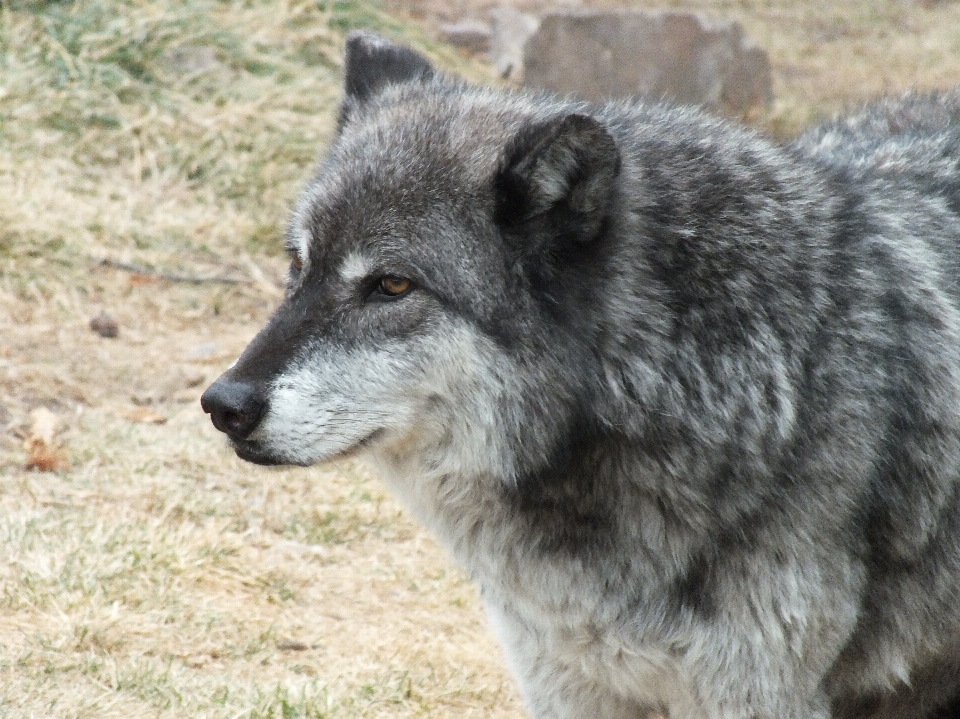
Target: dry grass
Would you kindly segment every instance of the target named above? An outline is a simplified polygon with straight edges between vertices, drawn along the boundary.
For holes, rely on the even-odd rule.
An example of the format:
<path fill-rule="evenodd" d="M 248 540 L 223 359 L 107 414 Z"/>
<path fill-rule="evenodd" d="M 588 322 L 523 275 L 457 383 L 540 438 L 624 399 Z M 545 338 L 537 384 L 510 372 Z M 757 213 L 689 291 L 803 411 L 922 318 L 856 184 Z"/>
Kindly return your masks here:
<path fill-rule="evenodd" d="M 276 302 L 282 269 L 278 240 L 287 210 L 336 117 L 342 32 L 362 24 L 411 40 L 448 68 L 482 79 L 485 69 L 429 41 L 409 20 L 418 13 L 432 20 L 451 6 L 401 5 L 399 21 L 358 0 L 76 0 L 69 2 L 3 2 L 0 15 L 0 717 L 350 717 L 461 716 L 520 717 L 520 703 L 480 615 L 475 591 L 360 466 L 271 471 L 238 463 L 196 406 L 201 391 L 243 347 Z M 701 1 L 698 5 L 742 18 L 773 54 L 779 101 L 765 125 L 778 131 L 792 130 L 810 118 L 889 88 L 953 84 L 960 80 L 960 4 L 921 8 L 862 0 L 846 4 Z M 199 277 L 229 276 L 240 283 L 176 283 L 97 264 L 103 258 Z M 119 337 L 101 338 L 87 324 L 104 309 L 118 321 Z M 483 0 L 462 0 L 464 12 Z"/>
<path fill-rule="evenodd" d="M 197 406 L 198 393 L 243 348 L 276 300 L 282 269 L 279 236 L 287 209 L 335 118 L 342 31 L 359 22 L 412 37 L 450 67 L 467 64 L 381 13 L 354 3 L 79 1 L 71 3 L 22 3 L 0 12 L 0 368 L 0 717 L 305 717 L 517 715 L 517 702 L 477 611 L 475 592 L 360 467 L 268 472 L 243 465 L 233 458 Z M 97 265 L 102 257 L 195 276 L 231 276 L 240 284 L 178 284 Z M 119 337 L 107 340 L 88 330 L 88 321 L 104 309 L 118 321 Z M 31 427 L 37 407 L 59 417 L 60 432 L 43 440 Z M 26 464 L 63 468 L 55 472 L 26 471 Z"/>

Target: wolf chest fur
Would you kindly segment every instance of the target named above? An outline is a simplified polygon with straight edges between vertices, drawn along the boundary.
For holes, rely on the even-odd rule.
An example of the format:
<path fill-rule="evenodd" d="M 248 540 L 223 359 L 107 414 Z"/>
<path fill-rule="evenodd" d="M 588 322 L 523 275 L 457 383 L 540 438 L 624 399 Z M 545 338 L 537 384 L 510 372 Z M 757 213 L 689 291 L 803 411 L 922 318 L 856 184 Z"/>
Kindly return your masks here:
<path fill-rule="evenodd" d="M 889 100 L 782 146 L 694 110 L 626 101 L 597 105 L 474 87 L 440 76 L 422 56 L 367 34 L 347 40 L 345 96 L 335 137 L 292 214 L 287 240 L 292 262 L 286 299 L 237 363 L 204 393 L 203 404 L 241 458 L 265 464 L 311 464 L 354 453 L 365 457 L 480 585 L 485 606 L 533 716 L 542 719 L 666 715 L 673 719 L 816 719 L 857 717 L 913 719 L 953 710 L 960 683 L 960 99 L 950 94 Z"/>

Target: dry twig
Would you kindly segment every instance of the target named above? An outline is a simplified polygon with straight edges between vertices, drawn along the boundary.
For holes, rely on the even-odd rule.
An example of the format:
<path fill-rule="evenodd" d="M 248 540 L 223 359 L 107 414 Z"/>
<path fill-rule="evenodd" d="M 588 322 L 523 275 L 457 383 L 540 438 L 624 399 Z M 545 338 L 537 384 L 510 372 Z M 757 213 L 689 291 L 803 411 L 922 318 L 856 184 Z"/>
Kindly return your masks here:
<path fill-rule="evenodd" d="M 135 274 L 149 276 L 174 282 L 194 284 L 214 283 L 229 284 L 239 284 L 249 282 L 256 283 L 256 280 L 252 280 L 230 276 L 215 276 L 203 277 L 163 271 L 140 264 L 123 262 L 109 258 L 104 258 L 98 261 L 97 266 L 115 269 Z"/>

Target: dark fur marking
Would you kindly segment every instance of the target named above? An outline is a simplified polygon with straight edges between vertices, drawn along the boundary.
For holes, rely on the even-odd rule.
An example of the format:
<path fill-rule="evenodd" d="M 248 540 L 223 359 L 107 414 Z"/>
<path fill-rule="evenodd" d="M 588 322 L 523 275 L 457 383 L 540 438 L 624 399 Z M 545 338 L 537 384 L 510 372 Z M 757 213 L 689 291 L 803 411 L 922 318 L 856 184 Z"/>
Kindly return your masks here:
<path fill-rule="evenodd" d="M 717 614 L 717 604 L 710 586 L 710 577 L 715 557 L 708 558 L 701 553 L 695 557 L 688 566 L 686 574 L 678 578 L 674 586 L 673 592 L 681 612 L 689 612 L 697 615 L 700 620 L 711 621 Z"/>

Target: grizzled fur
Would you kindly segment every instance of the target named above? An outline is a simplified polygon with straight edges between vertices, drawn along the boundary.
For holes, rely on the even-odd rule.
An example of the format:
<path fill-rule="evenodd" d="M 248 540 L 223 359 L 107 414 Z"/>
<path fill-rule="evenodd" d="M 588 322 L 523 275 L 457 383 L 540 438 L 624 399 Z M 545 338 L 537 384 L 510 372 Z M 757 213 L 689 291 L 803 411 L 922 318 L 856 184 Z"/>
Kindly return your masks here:
<path fill-rule="evenodd" d="M 288 241 L 293 260 L 286 300 L 240 359 L 202 398 L 240 457 L 263 463 L 309 464 L 352 453 L 371 459 L 413 513 L 434 531 L 482 588 L 483 601 L 534 716 L 543 719 L 642 717 L 656 710 L 674 719 L 913 719 L 948 710 L 960 686 L 960 107 L 957 96 L 907 97 L 813 131 L 787 147 L 689 109 L 624 102 L 595 105 L 472 87 L 441 77 L 417 53 L 358 33 L 348 39 L 345 98 L 336 137 L 293 214 Z"/>

